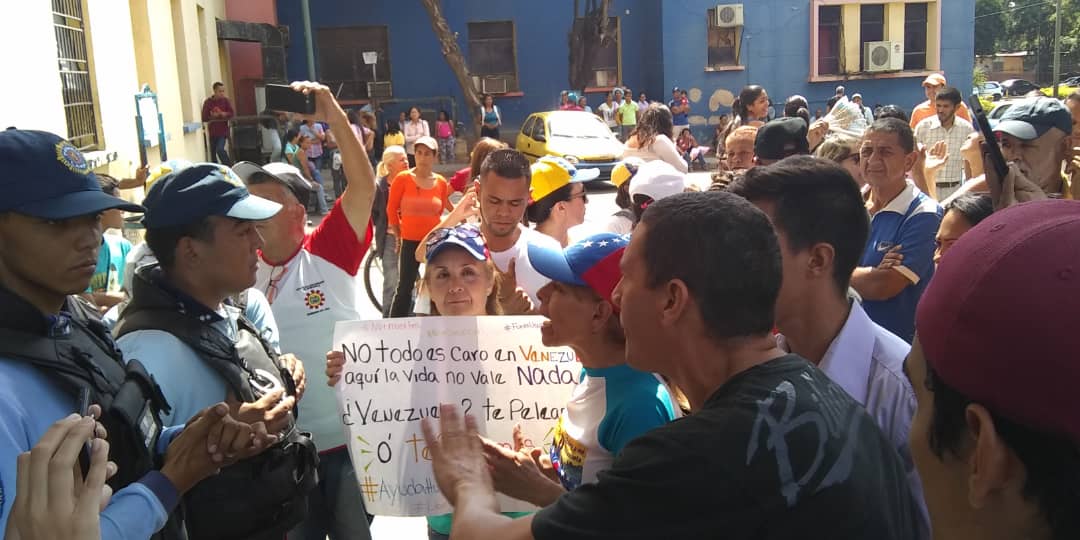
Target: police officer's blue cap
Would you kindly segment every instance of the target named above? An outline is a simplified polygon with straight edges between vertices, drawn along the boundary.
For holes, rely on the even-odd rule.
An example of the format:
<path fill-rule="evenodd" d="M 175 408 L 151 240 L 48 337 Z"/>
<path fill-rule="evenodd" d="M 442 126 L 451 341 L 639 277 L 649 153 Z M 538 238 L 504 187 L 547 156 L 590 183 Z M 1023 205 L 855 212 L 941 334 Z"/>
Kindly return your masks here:
<path fill-rule="evenodd" d="M 271 218 L 283 207 L 279 204 L 250 194 L 237 175 L 226 166 L 209 163 L 202 163 L 168 174 L 155 182 L 142 204 L 147 208 L 142 222 L 146 228 L 153 229 L 180 226 L 195 223 L 209 216 L 219 216 L 248 221 L 258 221 Z"/>
<path fill-rule="evenodd" d="M 0 213 L 11 212 L 51 220 L 58 220 L 93 214 L 112 209 L 120 209 L 132 212 L 143 212 L 142 207 L 104 193 L 84 156 L 74 145 L 57 135 L 42 131 L 9 129 L 0 132 L 0 189 L 5 195 L 0 200 Z"/>

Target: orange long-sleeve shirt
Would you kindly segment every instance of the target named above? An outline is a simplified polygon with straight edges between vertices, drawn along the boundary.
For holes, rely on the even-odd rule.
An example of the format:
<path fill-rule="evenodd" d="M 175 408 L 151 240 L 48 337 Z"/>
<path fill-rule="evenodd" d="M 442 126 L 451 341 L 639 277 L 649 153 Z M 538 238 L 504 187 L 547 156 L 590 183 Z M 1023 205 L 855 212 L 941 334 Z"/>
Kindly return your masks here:
<path fill-rule="evenodd" d="M 410 170 L 399 174 L 391 185 L 387 205 L 387 218 L 389 226 L 399 226 L 402 240 L 421 241 L 441 220 L 443 210 L 452 208 L 449 198 L 450 190 L 449 183 L 440 175 L 434 173 L 435 183 L 431 189 L 423 189 L 418 186 L 414 172 Z"/>
<path fill-rule="evenodd" d="M 936 109 L 934 104 L 927 100 L 915 107 L 912 112 L 909 125 L 914 129 L 917 124 L 924 119 L 936 115 Z M 961 102 L 956 112 L 956 115 L 973 123 L 970 112 L 966 105 Z"/>

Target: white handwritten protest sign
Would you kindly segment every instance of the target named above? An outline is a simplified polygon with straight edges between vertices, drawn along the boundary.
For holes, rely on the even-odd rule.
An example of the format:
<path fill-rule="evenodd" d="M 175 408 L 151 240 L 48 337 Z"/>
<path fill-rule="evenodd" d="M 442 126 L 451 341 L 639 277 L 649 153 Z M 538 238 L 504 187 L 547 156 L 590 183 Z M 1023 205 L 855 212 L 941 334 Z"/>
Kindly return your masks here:
<path fill-rule="evenodd" d="M 572 349 L 544 347 L 541 340 L 541 317 L 426 317 L 422 318 L 339 322 L 335 329 L 335 348 L 344 352 L 346 364 L 337 389 L 342 422 L 348 436 L 350 453 L 368 512 L 379 515 L 400 516 L 424 516 L 451 512 L 451 508 L 440 493 L 432 473 L 430 455 L 422 436 L 421 419 L 438 417 L 439 403 L 456 403 L 462 412 L 475 416 L 481 432 L 491 439 L 510 444 L 514 424 L 521 424 L 525 435 L 534 446 L 549 449 L 554 427 L 580 377 L 581 368 Z M 503 511 L 525 511 L 533 509 L 530 504 L 504 497 L 499 500 Z"/>

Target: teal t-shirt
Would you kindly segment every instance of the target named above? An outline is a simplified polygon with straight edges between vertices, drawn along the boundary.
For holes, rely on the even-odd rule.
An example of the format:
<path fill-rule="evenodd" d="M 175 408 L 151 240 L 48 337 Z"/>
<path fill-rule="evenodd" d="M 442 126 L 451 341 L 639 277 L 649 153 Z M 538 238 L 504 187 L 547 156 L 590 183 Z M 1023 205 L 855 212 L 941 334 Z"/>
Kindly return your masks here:
<path fill-rule="evenodd" d="M 126 259 L 132 248 L 132 244 L 120 235 L 104 234 L 96 267 L 89 286 L 86 292 L 90 293 L 97 292 L 120 293 L 124 284 L 124 271 Z"/>

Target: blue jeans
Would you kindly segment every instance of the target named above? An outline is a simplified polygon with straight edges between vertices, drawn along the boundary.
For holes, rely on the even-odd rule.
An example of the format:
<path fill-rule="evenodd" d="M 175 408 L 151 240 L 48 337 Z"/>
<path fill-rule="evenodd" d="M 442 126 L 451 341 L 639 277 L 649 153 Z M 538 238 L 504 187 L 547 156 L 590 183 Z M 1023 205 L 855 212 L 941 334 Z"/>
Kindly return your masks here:
<path fill-rule="evenodd" d="M 319 474 L 319 484 L 310 492 L 308 502 L 309 510 L 307 519 L 288 533 L 287 540 L 324 540 L 329 536 L 330 540 L 371 540 L 370 522 L 373 517 L 366 514 L 363 498 L 360 492 L 358 482 L 347 450 L 343 448 L 320 455 Z"/>
<path fill-rule="evenodd" d="M 226 147 L 228 138 L 226 137 L 210 137 L 211 159 L 216 161 L 221 164 L 231 167 L 232 161 L 228 154 Z"/>
<path fill-rule="evenodd" d="M 315 186 L 316 206 L 318 213 L 324 215 L 330 212 L 326 200 L 326 196 L 320 171 L 313 162 L 309 161 L 309 167 Z"/>
<path fill-rule="evenodd" d="M 428 530 L 428 540 L 448 540 L 451 538 L 447 535 L 444 535 L 434 530 L 429 527 Z"/>
<path fill-rule="evenodd" d="M 384 242 L 382 253 L 380 255 L 383 279 L 382 292 L 382 314 L 383 318 L 389 318 L 394 295 L 397 289 L 399 277 L 398 268 L 398 254 L 395 249 L 396 245 L 396 237 L 389 234 Z"/>
<path fill-rule="evenodd" d="M 691 154 L 690 152 L 683 153 L 683 160 L 687 163 L 688 170 L 693 170 L 693 165 L 697 164 L 704 170 L 706 167 L 706 162 L 703 155 L 699 153 L 699 154 L 696 158 L 692 160 L 690 156 Z"/>

